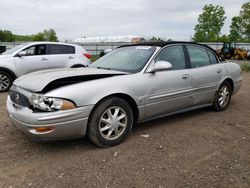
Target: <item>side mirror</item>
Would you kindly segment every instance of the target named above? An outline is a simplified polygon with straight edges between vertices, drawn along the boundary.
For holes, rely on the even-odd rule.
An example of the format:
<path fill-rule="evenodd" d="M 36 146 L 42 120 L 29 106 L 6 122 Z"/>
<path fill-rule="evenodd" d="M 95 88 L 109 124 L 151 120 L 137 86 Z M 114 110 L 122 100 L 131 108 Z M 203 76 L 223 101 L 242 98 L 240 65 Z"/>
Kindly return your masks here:
<path fill-rule="evenodd" d="M 20 57 L 25 56 L 28 54 L 24 51 L 22 51 L 18 53 L 19 58 Z"/>
<path fill-rule="evenodd" d="M 157 62 L 153 64 L 153 65 L 149 70 L 149 71 L 147 72 L 152 73 L 160 71 L 168 70 L 172 68 L 172 64 L 170 62 L 166 61 L 157 61 Z"/>

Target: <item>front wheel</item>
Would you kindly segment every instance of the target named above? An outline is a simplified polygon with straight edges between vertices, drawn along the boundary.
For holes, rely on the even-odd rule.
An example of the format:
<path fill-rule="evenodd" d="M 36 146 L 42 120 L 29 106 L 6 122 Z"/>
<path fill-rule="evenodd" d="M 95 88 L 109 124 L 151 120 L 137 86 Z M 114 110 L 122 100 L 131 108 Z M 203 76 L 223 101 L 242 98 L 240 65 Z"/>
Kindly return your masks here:
<path fill-rule="evenodd" d="M 133 114 L 131 108 L 128 103 L 124 100 L 116 97 L 112 97 L 104 100 L 96 107 L 90 117 L 88 127 L 88 135 L 89 139 L 97 145 L 103 147 L 108 147 L 117 145 L 124 141 L 128 136 L 131 130 L 134 121 Z"/>
<path fill-rule="evenodd" d="M 0 93 L 3 92 L 5 92 L 9 90 L 12 85 L 13 80 L 10 74 L 7 73 L 3 71 L 0 71 Z"/>
<path fill-rule="evenodd" d="M 216 111 L 220 111 L 224 110 L 229 106 L 231 98 L 232 92 L 232 88 L 229 82 L 225 81 L 224 81 L 219 88 L 218 92 L 216 94 L 213 106 Z"/>

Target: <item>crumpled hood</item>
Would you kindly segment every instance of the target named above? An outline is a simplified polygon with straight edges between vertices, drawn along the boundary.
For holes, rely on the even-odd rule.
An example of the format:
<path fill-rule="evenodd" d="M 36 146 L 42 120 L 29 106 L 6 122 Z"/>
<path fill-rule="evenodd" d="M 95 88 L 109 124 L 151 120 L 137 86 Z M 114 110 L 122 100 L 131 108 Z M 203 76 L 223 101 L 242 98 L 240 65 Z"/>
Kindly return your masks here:
<path fill-rule="evenodd" d="M 33 92 L 39 92 L 41 91 L 50 83 L 57 80 L 64 79 L 69 80 L 77 78 L 79 80 L 76 82 L 81 82 L 81 80 L 85 81 L 86 79 L 84 78 L 92 76 L 91 77 L 92 81 L 93 80 L 98 78 L 98 76 L 103 75 L 111 75 L 109 76 L 128 74 L 123 72 L 117 71 L 100 69 L 92 68 L 69 68 L 65 69 L 56 69 L 41 71 L 31 73 L 23 76 L 19 78 L 14 81 L 14 85 L 23 89 Z M 97 76 L 96 78 L 93 76 Z"/>

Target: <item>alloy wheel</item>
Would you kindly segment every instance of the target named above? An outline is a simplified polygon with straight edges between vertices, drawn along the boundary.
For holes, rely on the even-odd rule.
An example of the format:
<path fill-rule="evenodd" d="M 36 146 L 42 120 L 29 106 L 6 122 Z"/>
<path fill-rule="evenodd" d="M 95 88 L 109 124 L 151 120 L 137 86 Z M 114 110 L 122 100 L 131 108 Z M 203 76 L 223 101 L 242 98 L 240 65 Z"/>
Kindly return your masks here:
<path fill-rule="evenodd" d="M 99 130 L 102 136 L 103 137 L 108 140 L 114 140 L 118 138 L 122 135 L 126 128 L 127 127 L 128 119 L 126 112 L 120 107 L 116 106 L 114 106 L 109 108 L 101 115 L 101 117 L 99 123 Z"/>
<path fill-rule="evenodd" d="M 222 107 L 226 106 L 229 101 L 230 96 L 230 92 L 228 87 L 225 85 L 222 87 L 221 88 L 219 92 L 218 99 L 218 101 L 220 106 Z"/>
<path fill-rule="evenodd" d="M 10 85 L 10 80 L 6 75 L 2 74 L 0 74 L 0 91 L 3 91 L 7 89 Z"/>

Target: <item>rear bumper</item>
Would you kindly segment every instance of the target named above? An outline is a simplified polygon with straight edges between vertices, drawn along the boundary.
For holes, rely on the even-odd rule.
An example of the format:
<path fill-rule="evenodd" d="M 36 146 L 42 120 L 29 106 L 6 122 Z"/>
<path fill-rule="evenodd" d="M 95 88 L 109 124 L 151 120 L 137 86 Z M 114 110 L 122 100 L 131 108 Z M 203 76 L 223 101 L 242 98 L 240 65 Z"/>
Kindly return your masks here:
<path fill-rule="evenodd" d="M 234 80 L 234 85 L 233 96 L 235 94 L 240 90 L 242 83 L 243 78 L 241 77 L 235 81 Z"/>
<path fill-rule="evenodd" d="M 10 118 L 13 124 L 20 130 L 33 139 L 40 141 L 44 141 L 61 140 L 81 137 L 85 137 L 87 127 L 88 117 L 93 107 L 94 106 L 88 106 L 79 108 L 72 110 L 53 112 L 39 113 L 35 113 L 27 107 L 21 108 L 16 108 L 8 97 L 7 102 L 7 110 Z M 37 132 L 35 129 L 39 127 L 53 127 L 53 130 L 46 132 Z"/>

